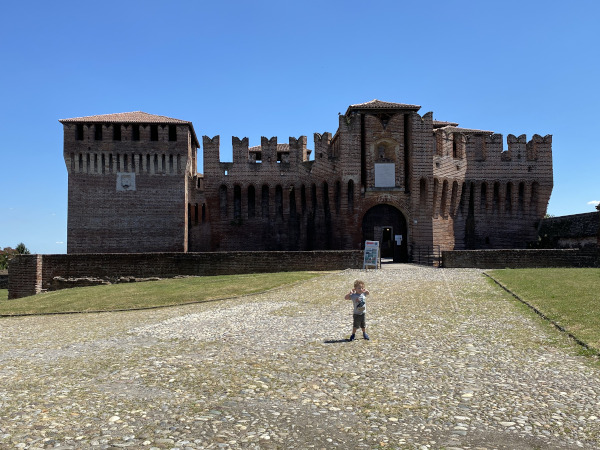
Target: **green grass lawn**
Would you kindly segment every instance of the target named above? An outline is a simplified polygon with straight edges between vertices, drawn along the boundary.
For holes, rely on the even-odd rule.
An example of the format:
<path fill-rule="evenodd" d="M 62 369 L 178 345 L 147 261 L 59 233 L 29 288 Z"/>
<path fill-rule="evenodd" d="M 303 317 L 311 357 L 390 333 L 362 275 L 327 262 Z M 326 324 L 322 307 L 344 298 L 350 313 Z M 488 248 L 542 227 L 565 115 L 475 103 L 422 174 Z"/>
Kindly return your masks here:
<path fill-rule="evenodd" d="M 509 269 L 488 271 L 489 274 L 525 301 L 535 307 L 550 319 L 584 342 L 600 351 L 600 269 L 586 268 L 580 269 L 552 268 L 550 269 Z"/>
<path fill-rule="evenodd" d="M 237 296 L 259 292 L 322 275 L 318 272 L 284 272 L 280 273 L 256 274 L 185 278 L 133 283 L 75 288 L 50 292 L 14 300 L 7 300 L 7 290 L 0 290 L 0 315 L 20 314 L 36 314 L 66 312 L 78 312 L 146 308 L 183 304 Z"/>

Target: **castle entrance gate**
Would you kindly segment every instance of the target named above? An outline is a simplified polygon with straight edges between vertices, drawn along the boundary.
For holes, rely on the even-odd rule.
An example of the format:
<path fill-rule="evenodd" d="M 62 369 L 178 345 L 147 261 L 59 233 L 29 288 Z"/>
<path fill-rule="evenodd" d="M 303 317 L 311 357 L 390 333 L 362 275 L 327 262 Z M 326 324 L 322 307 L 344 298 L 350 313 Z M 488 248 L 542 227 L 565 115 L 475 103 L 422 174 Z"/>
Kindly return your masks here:
<path fill-rule="evenodd" d="M 373 207 L 367 211 L 363 218 L 362 224 L 363 240 L 378 240 L 380 243 L 381 258 L 393 258 L 393 262 L 408 262 L 407 231 L 407 222 L 402 212 L 393 206 L 385 204 L 381 204 Z"/>

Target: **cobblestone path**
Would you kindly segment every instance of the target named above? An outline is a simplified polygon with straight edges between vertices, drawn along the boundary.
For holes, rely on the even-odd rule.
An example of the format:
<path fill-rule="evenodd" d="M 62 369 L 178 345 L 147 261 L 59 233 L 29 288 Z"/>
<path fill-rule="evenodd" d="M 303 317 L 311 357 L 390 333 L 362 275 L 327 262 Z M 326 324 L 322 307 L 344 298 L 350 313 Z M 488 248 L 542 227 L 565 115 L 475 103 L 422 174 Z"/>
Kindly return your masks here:
<path fill-rule="evenodd" d="M 579 355 L 576 346 L 475 270 L 438 269 L 405 265 L 397 269 L 364 272 L 348 270 L 254 296 L 181 307 L 128 312 L 0 319 L 0 448 L 170 448 L 341 449 L 408 448 L 551 449 L 600 447 L 600 365 Z M 343 299 L 356 277 L 363 279 L 371 293 L 367 305 L 367 326 L 371 339 L 346 342 L 351 328 L 351 303 Z"/>

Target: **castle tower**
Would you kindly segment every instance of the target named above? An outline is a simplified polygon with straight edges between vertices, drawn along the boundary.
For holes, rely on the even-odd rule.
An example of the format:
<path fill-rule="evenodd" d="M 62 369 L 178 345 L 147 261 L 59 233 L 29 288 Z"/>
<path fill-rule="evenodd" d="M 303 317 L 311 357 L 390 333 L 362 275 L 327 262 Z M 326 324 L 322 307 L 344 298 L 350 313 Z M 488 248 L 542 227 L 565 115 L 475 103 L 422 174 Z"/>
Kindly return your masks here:
<path fill-rule="evenodd" d="M 199 145 L 191 122 L 139 112 L 134 112 L 73 118 L 60 120 L 64 130 L 64 158 L 68 173 L 68 210 L 67 253 L 159 252 L 164 251 L 186 252 L 188 247 L 188 199 L 189 185 L 196 174 L 196 150 Z"/>

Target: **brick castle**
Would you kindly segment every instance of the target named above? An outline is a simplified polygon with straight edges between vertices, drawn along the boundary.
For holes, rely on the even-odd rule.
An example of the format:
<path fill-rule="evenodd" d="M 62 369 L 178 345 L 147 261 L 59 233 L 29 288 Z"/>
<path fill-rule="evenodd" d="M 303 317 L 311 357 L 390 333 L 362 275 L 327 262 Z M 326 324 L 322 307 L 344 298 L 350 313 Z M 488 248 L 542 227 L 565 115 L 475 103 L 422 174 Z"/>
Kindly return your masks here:
<path fill-rule="evenodd" d="M 207 251 L 361 249 L 365 240 L 380 240 L 382 255 L 400 262 L 413 260 L 417 254 L 455 249 L 522 248 L 537 238 L 537 226 L 544 216 L 553 186 L 551 136 L 508 136 L 505 150 L 502 135 L 490 131 L 462 128 L 456 123 L 435 121 L 431 113 L 419 115 L 420 106 L 375 100 L 349 106 L 345 114 L 340 114 L 337 133 L 314 134 L 314 151 L 307 148 L 307 137 L 291 138 L 285 144 L 263 137 L 260 146 L 250 147 L 248 138 L 232 138 L 233 162 L 220 162 L 220 136 L 202 138 L 204 173 L 197 173 L 197 151 L 201 147 L 191 122 L 139 112 L 102 115 L 60 120 L 64 128 L 64 157 L 68 173 L 68 253 L 201 252 Z"/>

